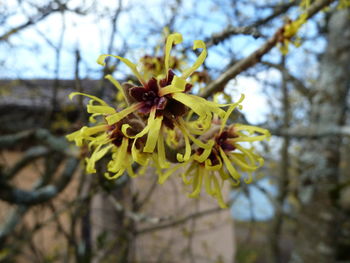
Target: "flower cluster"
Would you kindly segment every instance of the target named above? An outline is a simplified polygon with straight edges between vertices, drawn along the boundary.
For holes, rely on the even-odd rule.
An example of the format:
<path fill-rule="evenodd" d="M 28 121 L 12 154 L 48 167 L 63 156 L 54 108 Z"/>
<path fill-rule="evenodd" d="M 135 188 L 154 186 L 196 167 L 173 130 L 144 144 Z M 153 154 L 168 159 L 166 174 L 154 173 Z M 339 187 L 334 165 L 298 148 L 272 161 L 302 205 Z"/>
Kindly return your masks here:
<path fill-rule="evenodd" d="M 303 13 L 298 19 L 294 21 L 290 20 L 289 19 L 283 29 L 282 33 L 279 40 L 280 46 L 280 51 L 285 55 L 288 53 L 289 49 L 289 45 L 292 44 L 296 47 L 299 47 L 301 44 L 301 38 L 297 35 L 300 29 L 307 21 L 307 14 Z"/>
<path fill-rule="evenodd" d="M 164 57 L 162 56 L 155 56 L 145 55 L 140 60 L 141 68 L 141 72 L 142 72 L 144 77 L 147 78 L 151 78 L 154 76 L 158 76 L 164 73 Z M 182 63 L 183 65 L 182 61 L 173 56 L 169 57 L 169 68 L 173 69 L 174 70 L 181 69 Z"/>
<path fill-rule="evenodd" d="M 87 108 L 92 125 L 83 127 L 79 130 L 67 136 L 68 140 L 73 141 L 79 146 L 87 144 L 92 153 L 86 159 L 86 169 L 88 173 L 96 173 L 95 163 L 105 156 L 109 155 L 110 160 L 107 165 L 105 176 L 109 179 L 115 179 L 121 176 L 126 172 L 131 177 L 138 176 L 133 167 L 134 162 L 144 167 L 154 165 L 159 176 L 159 183 L 163 183 L 179 169 L 183 172 L 182 178 L 185 184 L 191 184 L 193 188 L 190 198 L 198 196 L 201 190 L 203 180 L 207 193 L 217 199 L 221 207 L 226 207 L 221 192 L 222 182 L 229 180 L 235 185 L 239 184 L 242 172 L 248 175 L 246 182 L 251 181 L 251 173 L 261 166 L 263 162 L 261 157 L 256 154 L 252 148 L 246 149 L 239 142 L 249 142 L 262 140 L 269 136 L 269 131 L 257 127 L 238 124 L 232 124 L 228 125 L 229 119 L 235 109 L 240 107 L 244 96 L 236 103 L 222 104 L 199 97 L 191 93 L 192 83 L 188 80 L 203 63 L 207 55 L 206 47 L 203 41 L 198 40 L 194 42 L 193 49 L 202 49 L 194 65 L 183 70 L 181 74 L 176 74 L 171 66 L 176 65 L 170 55 L 173 46 L 182 42 L 182 36 L 178 33 L 168 35 L 166 43 L 164 59 L 156 58 L 155 69 L 149 57 L 145 58 L 150 69 L 145 75 L 147 68 L 143 66 L 143 71 L 139 71 L 136 65 L 123 57 L 108 55 L 101 55 L 98 60 L 98 64 L 105 65 L 105 58 L 111 56 L 120 60 L 131 69 L 138 80 L 138 84 L 127 83 L 122 85 L 110 75 L 106 77 L 114 84 L 125 101 L 125 107 L 121 108 L 112 107 L 99 98 L 88 94 L 73 92 L 69 98 L 80 95 L 90 98 Z"/>
<path fill-rule="evenodd" d="M 309 8 L 312 3 L 316 1 L 314 0 L 302 0 L 299 5 L 300 7 L 302 7 L 300 8 L 305 10 L 305 9 Z M 350 7 L 350 0 L 339 0 L 338 3 L 337 8 L 339 9 L 346 8 Z"/>
<path fill-rule="evenodd" d="M 292 44 L 296 47 L 301 47 L 301 37 L 297 35 L 301 27 L 307 22 L 308 18 L 307 9 L 317 0 L 302 0 L 299 5 L 302 13 L 300 14 L 299 18 L 294 21 L 288 19 L 287 23 L 286 23 L 278 40 L 280 50 L 283 55 L 287 54 L 289 50 L 289 45 Z M 336 8 L 340 9 L 350 8 L 350 0 L 339 0 Z M 325 11 L 329 9 L 327 6 L 324 10 Z"/>

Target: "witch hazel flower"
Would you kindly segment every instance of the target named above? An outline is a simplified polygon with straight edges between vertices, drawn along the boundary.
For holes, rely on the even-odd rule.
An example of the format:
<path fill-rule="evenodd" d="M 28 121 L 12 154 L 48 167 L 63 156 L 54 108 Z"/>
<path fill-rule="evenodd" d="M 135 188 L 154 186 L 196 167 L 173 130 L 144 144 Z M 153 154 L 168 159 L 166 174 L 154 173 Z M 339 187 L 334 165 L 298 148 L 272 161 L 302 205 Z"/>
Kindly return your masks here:
<path fill-rule="evenodd" d="M 238 124 L 227 125 L 227 120 L 235 108 L 239 108 L 244 96 L 236 103 L 222 104 L 204 99 L 191 93 L 193 79 L 190 78 L 203 63 L 207 55 L 206 47 L 203 41 L 198 40 L 194 42 L 193 49 L 201 49 L 200 53 L 193 65 L 175 75 L 175 69 L 171 68 L 171 50 L 173 46 L 182 43 L 182 35 L 176 32 L 167 37 L 163 59 L 156 60 L 165 64 L 159 70 L 147 73 L 138 70 L 138 66 L 127 59 L 119 56 L 109 55 L 101 55 L 98 59 L 98 63 L 104 66 L 106 57 L 111 57 L 121 60 L 133 73 L 138 80 L 136 84 L 129 82 L 122 85 L 110 75 L 106 76 L 115 86 L 124 102 L 119 104 L 119 108 L 111 106 L 100 98 L 84 93 L 74 92 L 69 95 L 71 99 L 78 95 L 88 97 L 87 110 L 91 115 L 89 120 L 90 124 L 66 136 L 68 140 L 75 142 L 77 146 L 88 145 L 90 156 L 85 158 L 87 173 L 97 173 L 96 163 L 106 156 L 110 158 L 104 174 L 109 179 L 115 179 L 126 173 L 132 177 L 137 176 L 133 169 L 133 164 L 137 163 L 142 166 L 155 165 L 159 178 L 159 183 L 164 183 L 168 177 L 175 173 L 179 169 L 185 169 L 182 180 L 194 188 L 189 197 L 195 197 L 199 195 L 203 181 L 208 194 L 217 199 L 220 206 L 225 207 L 221 191 L 222 182 L 229 179 L 234 184 L 239 184 L 240 174 L 235 167 L 248 174 L 262 165 L 262 158 L 255 154 L 253 150 L 244 148 L 240 143 L 262 140 L 268 136 L 268 131 L 257 127 Z M 262 134 L 258 136 L 251 136 L 246 132 Z M 175 158 L 169 158 L 173 154 Z"/>
<path fill-rule="evenodd" d="M 162 183 L 178 169 L 183 168 L 182 178 L 185 185 L 192 186 L 192 190 L 188 197 L 195 198 L 199 196 L 203 187 L 205 188 L 207 194 L 208 194 L 216 199 L 220 207 L 225 208 L 227 207 L 222 194 L 222 188 L 225 181 L 229 181 L 232 186 L 239 186 L 243 173 L 246 177 L 242 180 L 248 184 L 253 181 L 252 173 L 264 164 L 263 158 L 256 153 L 253 147 L 247 148 L 240 143 L 250 143 L 267 139 L 270 135 L 268 130 L 254 126 L 235 123 L 227 126 L 227 122 L 234 109 L 241 108 L 240 104 L 244 98 L 243 94 L 239 101 L 230 106 L 221 122 L 220 126 L 213 124 L 208 134 L 204 134 L 197 139 L 203 144 L 206 145 L 210 144 L 210 147 L 205 148 L 200 146 L 195 148 L 195 152 L 191 157 L 190 162 L 183 164 L 179 164 L 173 167 L 159 177 L 159 183 Z M 200 145 L 199 141 L 195 144 Z"/>
<path fill-rule="evenodd" d="M 86 158 L 85 157 L 87 173 L 96 173 L 95 164 L 101 159 L 109 153 L 111 154 L 111 160 L 108 162 L 107 167 L 108 172 L 105 173 L 106 178 L 111 179 L 115 179 L 123 175 L 125 171 L 132 177 L 136 176 L 133 170 L 132 165 L 135 161 L 141 165 L 147 165 L 150 156 L 139 150 L 144 146 L 144 141 L 141 139 L 136 142 L 131 137 L 139 132 L 143 127 L 143 123 L 135 119 L 127 117 L 117 123 L 110 125 L 104 122 L 92 127 L 83 126 L 81 129 L 66 136 L 69 141 L 75 141 L 77 146 L 82 146 L 86 143 L 91 151 L 91 156 Z M 82 93 L 75 92 L 70 94 L 71 99 L 77 95 L 83 95 L 88 97 L 91 99 L 87 107 L 89 113 L 94 112 L 90 118 L 90 122 L 95 123 L 96 121 L 94 118 L 100 115 L 113 114 L 117 111 L 106 103 L 106 102 L 94 96 Z M 127 124 L 130 128 L 126 131 L 122 132 L 122 126 Z"/>
<path fill-rule="evenodd" d="M 173 129 L 176 127 L 182 130 L 184 127 L 180 124 L 184 115 L 190 110 L 197 116 L 196 123 L 202 125 L 197 125 L 199 131 L 204 133 L 209 127 L 214 114 L 224 117 L 225 111 L 220 108 L 225 106 L 204 99 L 194 95 L 188 94 L 192 86 L 187 80 L 195 70 L 199 68 L 204 61 L 207 55 L 206 47 L 203 41 L 198 40 L 194 42 L 193 49 L 202 49 L 201 53 L 194 64 L 190 67 L 182 72 L 181 76 L 177 76 L 169 67 L 170 53 L 173 46 L 182 42 L 182 36 L 178 33 L 168 35 L 165 50 L 164 67 L 165 71 L 161 75 L 152 77 L 147 82 L 138 70 L 136 65 L 124 58 L 118 56 L 106 55 L 101 55 L 98 60 L 101 65 L 105 65 L 104 59 L 109 56 L 119 59 L 127 65 L 138 79 L 139 84 L 128 88 L 127 95 L 131 101 L 131 105 L 122 111 L 107 116 L 106 120 L 109 125 L 113 125 L 132 113 L 137 114 L 146 119 L 146 124 L 143 130 L 132 138 L 137 139 L 146 136 L 146 142 L 142 152 L 149 153 L 153 153 L 157 147 L 158 161 L 161 168 L 166 168 L 170 165 L 165 160 L 163 130 L 164 128 Z M 186 161 L 190 159 L 191 150 L 189 136 L 185 136 L 185 154 L 178 153 L 178 161 Z M 123 127 L 125 131 L 128 126 Z"/>

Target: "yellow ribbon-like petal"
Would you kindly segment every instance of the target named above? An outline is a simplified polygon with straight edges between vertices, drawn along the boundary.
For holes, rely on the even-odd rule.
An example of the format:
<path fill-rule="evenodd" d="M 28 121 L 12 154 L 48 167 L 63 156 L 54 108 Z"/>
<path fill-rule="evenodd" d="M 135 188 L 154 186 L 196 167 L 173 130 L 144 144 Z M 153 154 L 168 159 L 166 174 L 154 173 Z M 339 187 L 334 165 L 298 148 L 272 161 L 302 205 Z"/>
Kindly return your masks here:
<path fill-rule="evenodd" d="M 199 168 L 198 164 L 196 162 L 192 162 L 185 172 L 181 174 L 183 181 L 185 185 L 189 185 L 192 184 L 193 180 L 193 172 L 197 172 L 193 170 L 195 170 Z M 181 164 L 184 165 L 188 163 L 186 163 Z M 190 179 L 187 179 L 187 177 L 190 177 Z"/>
<path fill-rule="evenodd" d="M 107 133 L 103 133 L 95 137 L 86 137 L 86 140 L 90 140 L 89 145 L 88 143 L 88 148 L 90 149 L 99 145 L 101 145 L 106 144 L 111 142 L 111 139 L 110 139 L 108 134 Z"/>
<path fill-rule="evenodd" d="M 164 144 L 164 140 L 162 132 L 160 132 L 158 137 L 157 148 L 158 161 L 160 166 L 162 169 L 169 168 L 170 164 L 166 159 L 165 149 Z"/>
<path fill-rule="evenodd" d="M 240 124 L 235 124 L 235 130 L 237 131 L 244 130 L 249 132 L 250 134 L 259 133 L 263 134 L 265 137 L 266 138 L 270 136 L 271 136 L 270 132 L 266 129 L 255 126 Z"/>
<path fill-rule="evenodd" d="M 198 161 L 200 163 L 206 162 L 205 161 L 209 156 L 212 151 L 212 149 L 210 148 L 206 149 L 201 153 L 203 154 L 198 155 L 194 155 L 194 160 Z"/>
<path fill-rule="evenodd" d="M 166 76 L 168 74 L 170 57 L 170 53 L 173 45 L 176 44 L 180 44 L 182 41 L 182 35 L 179 33 L 175 33 L 171 34 L 167 37 L 165 49 L 165 61 L 164 59 L 165 67 L 165 72 Z"/>
<path fill-rule="evenodd" d="M 79 92 L 73 92 L 69 94 L 69 99 L 72 100 L 74 96 L 75 97 L 77 95 L 79 95 L 91 98 L 91 99 L 96 101 L 100 103 L 101 105 L 105 105 L 108 106 L 108 104 L 101 99 L 95 96 Z"/>
<path fill-rule="evenodd" d="M 124 168 L 124 171 L 126 166 L 125 163 L 125 159 L 126 159 L 128 143 L 129 139 L 124 137 L 121 144 L 116 153 L 116 155 L 113 159 L 109 164 L 108 171 L 115 173 L 118 173 L 119 170 Z"/>
<path fill-rule="evenodd" d="M 188 107 L 192 109 L 195 113 L 203 118 L 206 118 L 205 114 L 206 115 L 211 115 L 211 113 L 214 113 L 221 117 L 225 116 L 226 112 L 219 107 L 224 107 L 228 105 L 215 103 L 214 102 L 208 101 L 206 99 L 193 95 L 182 93 L 176 93 L 172 95 L 173 98 L 179 101 Z"/>
<path fill-rule="evenodd" d="M 105 147 L 101 149 L 101 146 L 103 145 L 99 145 L 94 151 L 90 158 L 86 158 L 87 165 L 86 168 L 87 173 L 96 173 L 95 164 L 95 163 L 103 157 L 113 146 L 114 145 L 110 145 Z"/>
<path fill-rule="evenodd" d="M 196 174 L 194 178 L 193 185 L 193 192 L 187 196 L 191 197 L 189 198 L 197 198 L 200 193 L 202 185 L 203 177 L 203 172 L 202 174 L 201 169 L 198 169 Z"/>
<path fill-rule="evenodd" d="M 125 171 L 125 167 L 124 169 L 120 169 L 116 174 L 112 176 L 107 172 L 104 174 L 105 177 L 110 180 L 116 179 L 123 175 Z"/>
<path fill-rule="evenodd" d="M 129 138 L 134 138 L 134 136 L 129 136 L 127 132 L 128 129 L 131 128 L 130 124 L 123 124 L 121 128 L 121 130 L 124 135 L 125 136 Z"/>
<path fill-rule="evenodd" d="M 230 178 L 230 176 L 226 173 L 225 172 L 223 169 L 221 169 L 218 171 L 220 176 L 222 180 L 226 180 Z M 239 185 L 240 182 L 238 181 L 236 185 Z"/>
<path fill-rule="evenodd" d="M 181 164 L 177 164 L 170 168 L 164 173 L 159 173 L 158 183 L 161 184 L 162 184 L 168 179 L 170 175 L 174 174 L 175 171 L 185 166 L 186 165 L 188 164 L 186 163 L 179 163 Z"/>
<path fill-rule="evenodd" d="M 258 168 L 259 168 L 258 166 L 250 165 L 247 163 L 243 155 L 235 154 L 230 154 L 230 159 L 239 166 L 245 171 L 254 171 Z"/>
<path fill-rule="evenodd" d="M 188 135 L 185 132 L 183 135 L 185 142 L 185 153 L 184 155 L 180 153 L 177 153 L 177 160 L 180 162 L 185 162 L 189 160 L 191 156 L 191 146 Z"/>
<path fill-rule="evenodd" d="M 79 130 L 77 131 L 76 131 L 68 135 L 66 135 L 67 140 L 69 141 L 73 141 L 74 139 L 75 144 L 80 147 L 81 146 L 83 145 L 83 139 L 84 139 L 82 135 L 81 134 L 80 130 Z"/>
<path fill-rule="evenodd" d="M 217 200 L 220 207 L 223 208 L 227 208 L 227 206 L 224 201 L 222 196 L 221 189 L 219 183 L 217 179 L 213 173 L 208 173 L 205 169 L 201 169 L 202 174 L 203 173 L 205 184 L 205 188 L 207 193 L 212 196 Z"/>
<path fill-rule="evenodd" d="M 253 166 L 259 163 L 259 167 L 263 165 L 263 157 L 262 159 L 259 155 L 255 154 L 254 153 L 252 149 L 249 149 L 249 150 L 242 147 L 241 145 L 237 144 L 236 143 L 236 148 L 242 152 L 245 156 L 247 156 L 250 161 L 250 165 Z"/>
<path fill-rule="evenodd" d="M 188 132 L 186 128 L 186 124 L 184 120 L 181 118 L 179 118 L 178 121 L 177 127 L 185 134 L 198 146 L 204 149 L 210 149 L 214 146 L 215 142 L 212 140 L 210 140 L 206 143 L 204 143 L 193 136 Z"/>
<path fill-rule="evenodd" d="M 205 169 L 209 170 L 210 171 L 219 171 L 222 167 L 222 162 L 220 158 L 218 158 L 219 162 L 220 163 L 216 165 L 212 165 L 212 163 L 210 159 L 206 159 L 205 162 Z"/>
<path fill-rule="evenodd" d="M 137 103 L 137 104 L 132 105 L 125 109 L 119 112 L 118 112 L 106 117 L 106 120 L 109 125 L 115 124 L 128 115 L 136 111 L 142 107 L 142 105 L 141 103 Z"/>
<path fill-rule="evenodd" d="M 220 151 L 220 155 L 222 158 L 224 162 L 225 166 L 229 172 L 232 177 L 237 180 L 240 178 L 240 175 L 232 165 L 230 160 L 229 159 L 226 155 L 226 153 L 222 150 L 221 146 L 219 149 Z"/>
<path fill-rule="evenodd" d="M 80 129 L 80 132 L 82 136 L 87 137 L 103 131 L 106 131 L 108 129 L 108 125 L 98 125 L 100 126 L 89 127 L 85 126 Z"/>
<path fill-rule="evenodd" d="M 201 105 L 200 101 L 199 101 L 192 97 L 188 94 L 182 93 L 176 93 L 172 95 L 173 98 L 178 101 L 190 108 L 199 116 L 206 116 L 208 113 L 207 109 Z"/>
<path fill-rule="evenodd" d="M 99 113 L 95 113 L 93 114 L 89 117 L 89 122 L 92 123 L 96 123 L 96 121 L 95 117 L 102 115 Z"/>
<path fill-rule="evenodd" d="M 251 172 L 248 172 L 247 175 L 248 176 L 244 178 L 244 182 L 247 184 L 249 184 L 253 181 L 253 177 Z"/>
<path fill-rule="evenodd" d="M 238 102 L 235 103 L 230 106 L 225 115 L 222 121 L 220 129 L 220 133 L 222 132 L 226 125 L 228 119 L 231 114 L 236 107 L 243 101 L 245 96 L 243 95 L 245 94 L 241 94 L 241 96 Z"/>
<path fill-rule="evenodd" d="M 200 116 L 197 120 L 189 122 L 188 120 L 186 123 L 186 127 L 191 134 L 197 135 L 201 135 L 205 133 L 211 126 L 212 122 L 212 115 L 210 114 L 208 115 Z"/>
<path fill-rule="evenodd" d="M 109 80 L 119 91 L 122 95 L 124 100 L 125 100 L 126 103 L 127 101 L 126 96 L 124 90 L 121 85 L 112 75 L 109 74 L 104 77 Z"/>
<path fill-rule="evenodd" d="M 137 67 L 137 65 L 133 63 L 129 60 L 125 58 L 118 56 L 106 54 L 103 54 L 102 56 L 101 54 L 97 60 L 97 63 L 103 66 L 105 66 L 106 65 L 105 60 L 108 57 L 112 57 L 120 60 L 131 69 L 134 74 L 140 82 L 141 83 L 145 86 L 146 84 L 142 75 L 138 72 Z"/>
<path fill-rule="evenodd" d="M 136 144 L 136 139 L 135 139 L 132 146 L 131 151 L 132 157 L 134 161 L 143 166 L 147 166 L 149 161 L 149 154 L 145 153 L 141 153 L 140 151 L 136 149 L 135 142 Z"/>
<path fill-rule="evenodd" d="M 112 114 L 116 113 L 116 111 L 113 107 L 102 105 L 87 105 L 87 112 L 89 113 L 96 114 Z"/>
<path fill-rule="evenodd" d="M 223 198 L 221 189 L 218 181 L 216 177 L 214 176 L 211 177 L 212 181 L 214 184 L 214 191 L 213 189 L 214 194 L 213 194 L 214 196 L 217 200 L 220 207 L 224 209 L 229 207 L 227 205 L 226 203 L 225 203 Z"/>
<path fill-rule="evenodd" d="M 175 75 L 172 81 L 171 85 L 165 87 L 160 89 L 159 94 L 159 96 L 164 96 L 171 93 L 184 92 L 187 82 L 182 78 L 180 78 Z"/>
<path fill-rule="evenodd" d="M 207 55 L 207 53 L 206 46 L 204 42 L 200 40 L 195 40 L 194 42 L 193 49 L 199 49 L 199 48 L 203 49 L 201 53 L 194 64 L 193 65 L 193 66 L 184 71 L 181 77 L 185 79 L 186 79 L 196 70 L 202 65 Z"/>
<path fill-rule="evenodd" d="M 109 128 L 108 127 L 107 125 L 99 125 L 101 126 L 91 127 L 87 127 L 85 126 L 81 128 L 81 129 L 70 134 L 66 136 L 67 140 L 72 141 L 74 140 L 77 146 L 82 146 L 83 144 L 83 140 L 86 140 L 90 139 L 90 136 L 100 132 L 105 131 Z"/>
<path fill-rule="evenodd" d="M 144 148 L 143 151 L 146 152 L 150 153 L 153 152 L 157 143 L 160 130 L 162 124 L 163 116 L 159 116 L 152 120 L 147 124 L 149 127 L 148 135 L 147 136 L 147 140 Z"/>
<path fill-rule="evenodd" d="M 150 114 L 147 121 L 147 125 L 143 128 L 143 130 L 134 136 L 127 135 L 127 128 L 131 127 L 129 126 L 131 125 L 125 124 L 122 127 L 122 131 L 126 137 L 127 136 L 129 138 L 135 139 L 143 137 L 143 136 L 149 132 L 151 125 L 154 121 L 156 112 L 156 108 L 152 108 L 150 112 Z"/>
<path fill-rule="evenodd" d="M 128 175 L 133 178 L 137 177 L 137 176 L 134 172 L 131 166 L 129 165 L 127 168 Z"/>

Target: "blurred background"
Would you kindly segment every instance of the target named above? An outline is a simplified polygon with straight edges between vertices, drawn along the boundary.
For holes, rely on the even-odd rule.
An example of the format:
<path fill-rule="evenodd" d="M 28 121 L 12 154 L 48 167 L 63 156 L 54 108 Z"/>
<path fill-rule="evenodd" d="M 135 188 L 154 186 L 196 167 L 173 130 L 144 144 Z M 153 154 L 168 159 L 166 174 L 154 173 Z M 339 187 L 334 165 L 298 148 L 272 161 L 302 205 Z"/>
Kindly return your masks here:
<path fill-rule="evenodd" d="M 0 262 L 237 262 L 241 263 L 264 262 L 350 262 L 350 185 L 349 106 L 350 70 L 350 14 L 348 1 L 316 0 L 312 1 L 268 0 L 172 0 L 102 0 L 0 0 Z M 145 56 L 163 56 L 163 46 L 167 32 L 180 32 L 185 41 L 174 48 L 173 55 L 183 63 L 192 64 L 196 58 L 191 45 L 196 38 L 205 41 L 208 48 L 208 56 L 201 70 L 203 78 L 201 89 L 194 90 L 210 98 L 205 88 L 234 68 L 237 73 L 216 89 L 224 92 L 235 101 L 244 93 L 243 107 L 235 121 L 267 128 L 272 132 L 271 140 L 254 145 L 265 160 L 265 165 L 255 173 L 253 183 L 225 190 L 225 199 L 230 201 L 231 209 L 220 209 L 214 200 L 205 195 L 198 199 L 188 199 L 177 174 L 161 187 L 152 169 L 148 168 L 145 176 L 130 180 L 126 175 L 115 181 L 108 181 L 100 174 L 85 174 L 83 164 L 76 156 L 79 150 L 65 140 L 65 135 L 78 129 L 87 122 L 85 99 L 68 100 L 68 94 L 74 90 L 96 95 L 111 103 L 116 103 L 116 89 L 103 77 L 109 73 L 122 82 L 132 78 L 128 69 L 116 60 L 108 60 L 106 68 L 96 64 L 99 54 L 115 54 L 136 62 Z M 315 13 L 290 42 L 288 54 L 281 53 L 281 43 L 262 56 L 255 54 L 246 68 L 239 69 L 239 64 L 264 45 L 286 23 L 298 17 L 310 3 Z"/>

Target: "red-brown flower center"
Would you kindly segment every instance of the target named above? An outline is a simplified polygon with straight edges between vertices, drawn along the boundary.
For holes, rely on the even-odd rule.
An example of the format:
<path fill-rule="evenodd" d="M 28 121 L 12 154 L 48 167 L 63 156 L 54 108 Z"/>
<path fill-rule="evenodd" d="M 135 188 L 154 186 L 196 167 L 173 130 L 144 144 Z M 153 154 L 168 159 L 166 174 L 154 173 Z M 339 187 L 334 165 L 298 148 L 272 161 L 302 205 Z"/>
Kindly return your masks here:
<path fill-rule="evenodd" d="M 142 103 L 142 107 L 140 108 L 139 112 L 143 114 L 149 114 L 152 108 L 156 108 L 156 115 L 158 116 L 163 115 L 163 123 L 168 127 L 172 129 L 174 128 L 174 122 L 176 117 L 184 115 L 187 111 L 187 107 L 183 104 L 179 102 L 172 98 L 171 93 L 164 96 L 159 96 L 159 90 L 171 84 L 172 81 L 175 75 L 173 71 L 170 69 L 166 78 L 162 79 L 158 82 L 155 78 L 151 78 L 147 83 L 147 84 L 141 87 L 134 87 L 130 88 L 129 92 L 130 96 L 134 98 L 137 102 Z M 185 92 L 189 90 L 193 86 L 188 83 L 185 88 Z"/>

